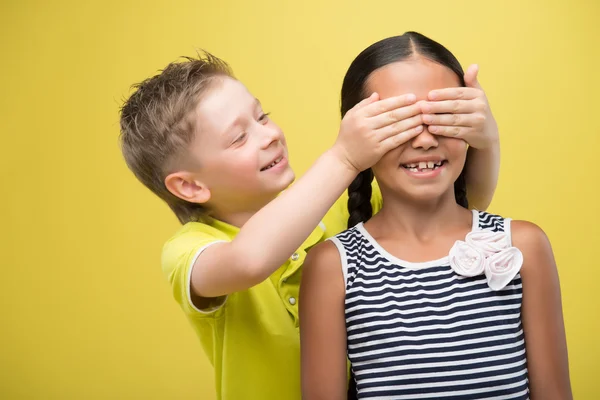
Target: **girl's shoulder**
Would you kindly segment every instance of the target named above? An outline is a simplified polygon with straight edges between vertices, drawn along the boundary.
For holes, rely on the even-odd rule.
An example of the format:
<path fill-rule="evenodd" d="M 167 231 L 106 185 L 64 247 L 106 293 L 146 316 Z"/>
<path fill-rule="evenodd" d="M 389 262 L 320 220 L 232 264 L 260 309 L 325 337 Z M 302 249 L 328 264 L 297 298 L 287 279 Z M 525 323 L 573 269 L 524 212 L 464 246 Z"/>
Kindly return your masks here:
<path fill-rule="evenodd" d="M 511 223 L 511 235 L 514 246 L 518 248 L 523 252 L 532 253 L 542 251 L 551 251 L 551 247 L 549 239 L 544 230 L 533 222 L 522 220 L 513 220 Z"/>
<path fill-rule="evenodd" d="M 553 273 L 556 268 L 553 252 L 550 241 L 544 230 L 534 223 L 523 220 L 515 220 L 511 222 L 511 230 L 512 244 L 522 252 L 524 261 L 521 273 L 525 280 L 529 276 L 534 277 L 543 274 Z"/>
<path fill-rule="evenodd" d="M 305 270 L 307 267 L 307 265 L 311 265 L 318 264 L 316 265 L 340 264 L 341 262 L 338 250 L 336 245 L 332 239 L 320 243 L 311 248 L 306 257 L 303 267 Z"/>
<path fill-rule="evenodd" d="M 483 230 L 497 232 L 505 232 L 508 236 L 509 246 L 515 247 L 522 253 L 523 259 L 523 264 L 521 270 L 521 276 L 536 275 L 540 273 L 547 273 L 549 269 L 555 268 L 553 252 L 548 237 L 542 228 L 532 222 L 523 220 L 514 220 L 490 213 L 479 211 L 474 211 L 473 231 L 478 231 Z"/>
<path fill-rule="evenodd" d="M 303 263 L 302 270 L 301 297 L 303 293 L 325 283 L 329 285 L 336 285 L 331 287 L 332 291 L 337 288 L 339 293 L 344 293 L 345 286 L 344 283 L 345 278 L 342 269 L 342 259 L 337 246 L 332 240 L 327 240 L 313 247 L 308 253 Z"/>

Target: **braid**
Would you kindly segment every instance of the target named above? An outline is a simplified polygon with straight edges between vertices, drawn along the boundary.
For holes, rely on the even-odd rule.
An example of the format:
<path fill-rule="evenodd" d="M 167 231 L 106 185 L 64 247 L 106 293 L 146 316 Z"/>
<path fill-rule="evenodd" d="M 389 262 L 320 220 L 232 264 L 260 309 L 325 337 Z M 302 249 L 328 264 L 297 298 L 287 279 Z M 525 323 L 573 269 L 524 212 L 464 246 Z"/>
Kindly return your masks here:
<path fill-rule="evenodd" d="M 372 188 L 371 184 L 374 175 L 371 169 L 369 168 L 358 174 L 358 175 L 350 185 L 348 189 L 349 198 L 348 203 L 349 218 L 348 221 L 348 228 L 350 228 L 361 222 L 365 222 L 372 217 L 372 211 L 373 213 L 371 202 Z"/>
<path fill-rule="evenodd" d="M 465 173 L 466 169 L 463 170 L 457 179 L 454 184 L 455 197 L 457 204 L 463 207 L 468 209 L 468 204 Z"/>

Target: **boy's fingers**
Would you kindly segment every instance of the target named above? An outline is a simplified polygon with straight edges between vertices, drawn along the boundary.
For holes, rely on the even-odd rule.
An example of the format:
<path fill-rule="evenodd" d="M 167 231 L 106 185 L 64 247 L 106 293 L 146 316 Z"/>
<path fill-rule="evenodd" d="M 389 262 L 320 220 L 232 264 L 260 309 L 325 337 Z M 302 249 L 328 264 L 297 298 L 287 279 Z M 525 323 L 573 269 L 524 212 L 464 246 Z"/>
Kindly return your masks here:
<path fill-rule="evenodd" d="M 481 90 L 470 87 L 454 87 L 452 88 L 437 89 L 429 92 L 428 97 L 428 101 L 453 100 L 455 99 L 460 100 L 469 100 L 474 99 L 480 95 Z"/>
<path fill-rule="evenodd" d="M 425 114 L 457 113 L 473 113 L 479 111 L 484 111 L 486 106 L 484 101 L 474 100 L 443 100 L 439 101 L 423 102 L 420 105 L 421 111 Z"/>
<path fill-rule="evenodd" d="M 454 138 L 462 138 L 473 130 L 473 128 L 468 126 L 451 126 L 433 125 L 429 125 L 427 130 L 431 133 L 436 135 Z"/>
<path fill-rule="evenodd" d="M 469 87 L 475 88 L 478 89 L 482 89 L 481 85 L 479 83 L 477 78 L 479 70 L 479 66 L 476 64 L 472 64 L 467 70 L 464 76 L 465 84 Z"/>
<path fill-rule="evenodd" d="M 391 136 L 387 138 L 381 142 L 381 148 L 385 154 L 386 153 L 393 149 L 398 147 L 409 141 L 421 133 L 424 128 L 422 124 L 417 126 L 409 129 L 395 135 Z"/>
<path fill-rule="evenodd" d="M 382 142 L 389 138 L 402 133 L 409 130 L 423 125 L 422 116 L 421 114 L 387 125 L 376 131 L 379 141 Z"/>
<path fill-rule="evenodd" d="M 392 97 L 381 100 L 368 105 L 363 108 L 367 117 L 373 117 L 395 109 L 407 106 L 416 103 L 416 96 L 413 94 L 407 94 L 399 96 Z"/>
<path fill-rule="evenodd" d="M 379 97 L 378 93 L 374 92 L 368 97 L 364 99 L 353 107 L 352 109 L 358 110 L 359 109 L 364 107 L 369 104 L 373 103 L 379 99 Z"/>
<path fill-rule="evenodd" d="M 427 125 L 434 126 L 438 125 L 451 126 L 460 126 L 471 127 L 476 126 L 484 122 L 483 116 L 480 114 L 427 114 L 423 116 L 423 123 Z"/>
<path fill-rule="evenodd" d="M 395 124 L 402 121 L 415 116 L 420 116 L 422 113 L 420 104 L 413 104 L 408 106 L 391 110 L 391 111 L 386 112 L 370 118 L 370 122 L 369 125 L 376 129 Z"/>

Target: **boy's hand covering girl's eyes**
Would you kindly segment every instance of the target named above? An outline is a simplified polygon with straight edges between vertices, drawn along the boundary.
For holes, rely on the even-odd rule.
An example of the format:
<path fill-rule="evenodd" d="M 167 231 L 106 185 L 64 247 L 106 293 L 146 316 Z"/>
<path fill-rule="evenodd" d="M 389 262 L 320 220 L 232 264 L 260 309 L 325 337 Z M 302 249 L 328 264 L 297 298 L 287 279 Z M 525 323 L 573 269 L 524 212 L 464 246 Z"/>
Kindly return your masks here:
<path fill-rule="evenodd" d="M 482 150 L 493 146 L 499 141 L 498 127 L 492 114 L 485 94 L 477 79 L 478 65 L 472 65 L 467 69 L 464 78 L 467 87 L 459 87 L 442 89 L 431 91 L 428 96 L 428 101 L 420 102 L 423 114 L 423 121 L 428 127 L 429 132 L 439 135 L 464 139 L 470 146 Z"/>
<path fill-rule="evenodd" d="M 359 172 L 369 168 L 381 159 L 384 154 L 408 141 L 419 134 L 423 129 L 422 111 L 420 105 L 416 103 L 416 96 L 412 93 L 380 100 L 377 93 L 373 93 L 369 98 L 363 100 L 347 112 L 343 118 L 337 140 L 332 149 L 337 156 L 351 168 Z"/>

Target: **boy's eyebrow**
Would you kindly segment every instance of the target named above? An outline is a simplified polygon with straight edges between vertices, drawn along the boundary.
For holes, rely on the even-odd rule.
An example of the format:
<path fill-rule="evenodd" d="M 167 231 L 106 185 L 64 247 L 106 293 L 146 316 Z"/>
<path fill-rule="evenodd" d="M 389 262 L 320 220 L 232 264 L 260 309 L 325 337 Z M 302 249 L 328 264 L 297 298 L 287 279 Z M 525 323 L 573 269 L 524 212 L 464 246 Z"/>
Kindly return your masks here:
<path fill-rule="evenodd" d="M 234 128 L 239 125 L 240 125 L 240 123 L 243 118 L 239 115 L 232 123 L 228 125 L 226 129 L 224 131 L 225 134 L 230 134 L 233 129 Z M 261 107 L 261 102 L 256 98 L 254 98 L 254 100 L 253 104 L 254 108 L 259 107 Z"/>

